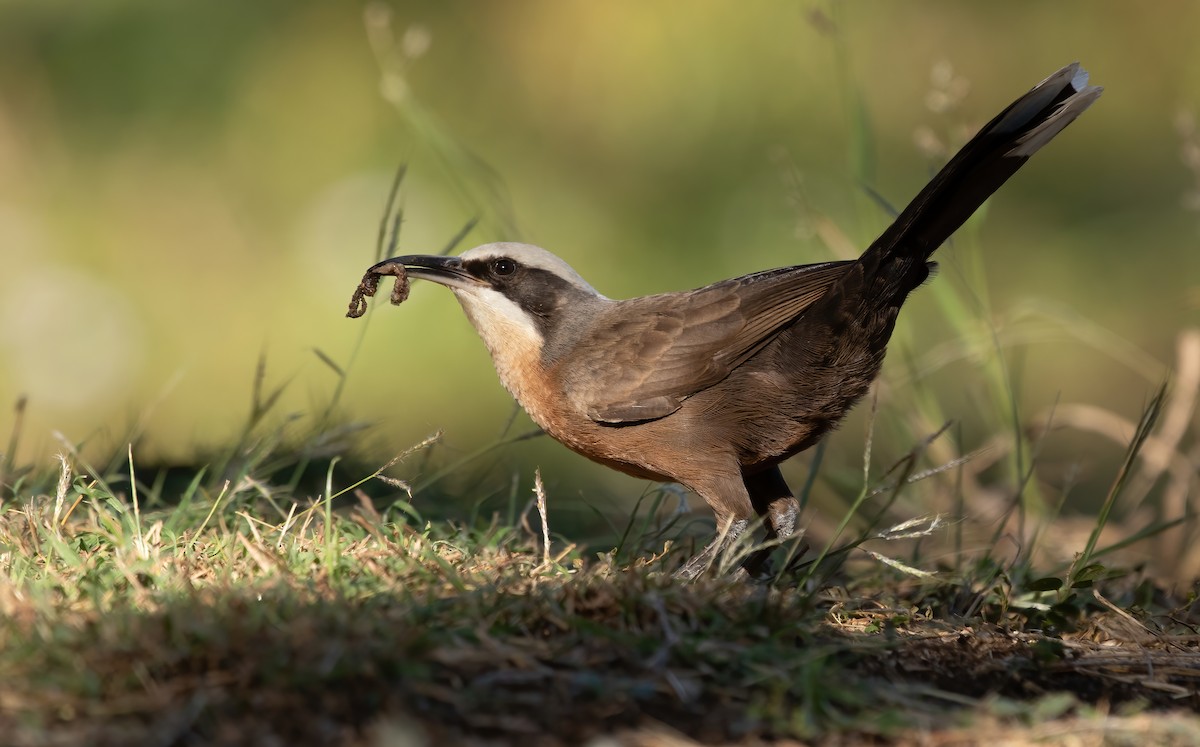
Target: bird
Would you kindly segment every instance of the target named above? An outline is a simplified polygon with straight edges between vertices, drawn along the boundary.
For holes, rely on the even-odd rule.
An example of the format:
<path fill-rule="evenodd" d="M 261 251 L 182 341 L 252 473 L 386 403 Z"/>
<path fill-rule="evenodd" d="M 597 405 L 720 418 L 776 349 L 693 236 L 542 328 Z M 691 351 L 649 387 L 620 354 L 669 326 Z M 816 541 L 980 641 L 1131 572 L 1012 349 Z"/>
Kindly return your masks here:
<path fill-rule="evenodd" d="M 902 304 L 932 273 L 931 255 L 1023 164 L 1096 101 L 1104 89 L 1088 84 L 1088 73 L 1076 62 L 1055 72 L 996 115 L 958 151 L 857 259 L 790 266 L 751 273 L 692 290 L 616 300 L 601 294 L 564 260 L 541 247 L 515 242 L 488 243 L 455 256 L 411 255 L 390 258 L 371 267 L 364 281 L 371 295 L 381 274 L 398 275 L 394 303 L 407 297 L 409 277 L 449 287 L 489 352 L 501 382 L 539 427 L 559 442 L 591 460 L 638 478 L 681 484 L 701 497 L 714 511 L 717 536 L 676 571 L 677 578 L 692 580 L 713 566 L 720 553 L 761 518 L 768 538 L 786 539 L 796 533 L 799 505 L 780 472 L 779 463 L 819 442 L 863 396 L 879 372 Z"/>

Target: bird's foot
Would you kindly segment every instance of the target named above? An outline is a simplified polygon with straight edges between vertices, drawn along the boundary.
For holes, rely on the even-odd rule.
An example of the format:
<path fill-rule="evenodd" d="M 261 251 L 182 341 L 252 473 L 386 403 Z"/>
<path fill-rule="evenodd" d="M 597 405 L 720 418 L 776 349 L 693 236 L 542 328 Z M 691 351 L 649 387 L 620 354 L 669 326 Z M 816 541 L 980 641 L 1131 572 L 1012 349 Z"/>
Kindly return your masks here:
<path fill-rule="evenodd" d="M 674 573 L 674 577 L 688 583 L 702 575 L 715 565 L 718 558 L 723 551 L 733 546 L 749 525 L 747 520 L 736 520 L 730 522 L 724 530 L 698 554 L 692 558 Z M 748 577 L 743 568 L 739 567 L 736 572 Z"/>

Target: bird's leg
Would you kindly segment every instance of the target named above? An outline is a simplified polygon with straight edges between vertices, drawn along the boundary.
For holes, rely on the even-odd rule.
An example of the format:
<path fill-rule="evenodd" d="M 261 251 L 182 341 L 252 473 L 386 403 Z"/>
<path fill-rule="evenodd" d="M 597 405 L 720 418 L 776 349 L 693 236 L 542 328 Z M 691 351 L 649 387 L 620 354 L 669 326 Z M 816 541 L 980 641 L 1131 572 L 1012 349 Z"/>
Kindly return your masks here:
<path fill-rule="evenodd" d="M 744 476 L 745 485 L 755 511 L 765 519 L 768 540 L 775 539 L 783 540 L 794 535 L 799 505 L 783 478 L 777 465 L 766 470 Z M 753 576 L 761 576 L 773 548 L 767 547 L 753 553 L 742 566 Z"/>
<path fill-rule="evenodd" d="M 691 581 L 699 576 L 709 569 L 723 550 L 733 545 L 747 527 L 749 522 L 745 519 L 732 519 L 731 517 L 719 523 L 717 536 L 701 551 L 675 572 L 675 577 L 685 581 Z"/>
<path fill-rule="evenodd" d="M 713 510 L 717 519 L 717 536 L 699 553 L 676 571 L 675 576 L 685 581 L 694 579 L 711 567 L 721 552 L 734 545 L 736 541 L 745 531 L 754 515 L 754 506 L 739 473 L 722 469 L 717 476 L 709 476 L 705 481 L 691 481 L 689 486 L 705 500 Z"/>
<path fill-rule="evenodd" d="M 766 470 L 745 476 L 744 481 L 754 509 L 761 516 L 765 518 L 768 530 L 768 538 L 786 539 L 794 534 L 799 505 L 783 478 L 777 465 Z"/>

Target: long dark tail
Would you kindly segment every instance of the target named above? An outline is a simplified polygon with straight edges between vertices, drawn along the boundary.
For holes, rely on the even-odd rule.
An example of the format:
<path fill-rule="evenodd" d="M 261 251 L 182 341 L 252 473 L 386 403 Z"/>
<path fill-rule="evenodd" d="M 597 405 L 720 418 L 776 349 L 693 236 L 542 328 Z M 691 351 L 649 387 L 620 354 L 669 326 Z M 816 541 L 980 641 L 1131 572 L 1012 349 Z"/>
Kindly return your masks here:
<path fill-rule="evenodd" d="M 1006 108 L 978 132 L 919 193 L 863 255 L 866 265 L 890 257 L 917 259 L 912 268 L 916 285 L 925 278 L 924 261 L 1039 149 L 1051 140 L 1095 101 L 1104 89 L 1087 85 L 1088 74 L 1075 62 L 1054 73 Z"/>

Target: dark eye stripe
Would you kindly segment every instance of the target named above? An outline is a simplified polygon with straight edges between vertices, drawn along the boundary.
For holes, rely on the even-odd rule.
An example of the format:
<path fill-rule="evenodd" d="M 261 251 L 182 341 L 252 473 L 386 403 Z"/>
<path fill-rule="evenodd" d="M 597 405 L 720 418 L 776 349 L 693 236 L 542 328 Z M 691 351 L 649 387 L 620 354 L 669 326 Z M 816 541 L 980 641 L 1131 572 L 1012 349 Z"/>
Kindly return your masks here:
<path fill-rule="evenodd" d="M 494 260 L 475 259 L 464 262 L 463 268 L 471 275 L 482 280 L 486 280 L 492 275 L 491 266 Z"/>
<path fill-rule="evenodd" d="M 512 277 L 522 266 L 517 262 L 507 257 L 498 257 L 496 258 L 470 260 L 464 263 L 464 268 L 469 274 L 482 280 Z"/>

